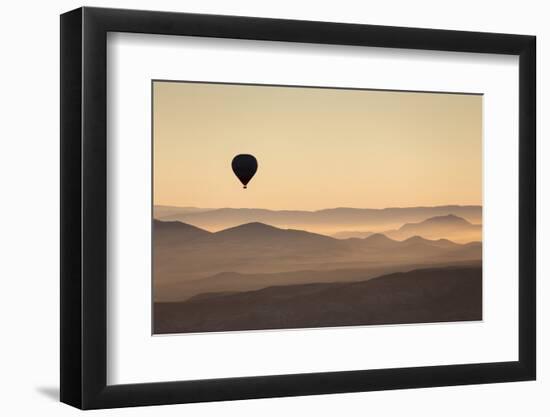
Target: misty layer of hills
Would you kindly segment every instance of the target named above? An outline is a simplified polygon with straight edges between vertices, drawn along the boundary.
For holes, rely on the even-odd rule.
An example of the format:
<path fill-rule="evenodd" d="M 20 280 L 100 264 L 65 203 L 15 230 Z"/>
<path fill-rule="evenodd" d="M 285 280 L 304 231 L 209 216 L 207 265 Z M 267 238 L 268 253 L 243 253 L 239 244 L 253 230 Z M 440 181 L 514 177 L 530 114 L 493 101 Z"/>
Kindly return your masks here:
<path fill-rule="evenodd" d="M 482 220 L 482 206 L 470 206 L 449 205 L 445 206 L 392 208 L 376 209 L 346 208 L 336 208 L 313 211 L 252 209 L 244 208 L 210 208 L 154 206 L 154 219 L 169 221 L 179 221 L 212 231 L 217 231 L 247 223 L 258 222 L 286 229 L 290 228 L 326 234 L 333 234 L 344 231 L 375 232 L 382 232 L 400 227 L 406 223 L 414 223 L 423 221 L 429 218 L 451 214 L 460 217 L 473 224 L 480 224 Z"/>
<path fill-rule="evenodd" d="M 450 213 L 449 215 L 437 216 L 418 222 L 410 223 L 406 223 L 397 229 L 384 231 L 382 233 L 386 236 L 398 240 L 403 240 L 415 236 L 421 236 L 428 239 L 440 239 L 445 238 L 456 242 L 460 242 L 464 243 L 481 240 L 482 229 L 480 224 L 473 224 L 465 219 Z M 375 233 L 371 231 L 341 231 L 331 236 L 340 239 L 357 238 L 362 238 L 369 237 Z"/>
<path fill-rule="evenodd" d="M 371 210 L 358 210 L 359 217 L 369 214 L 373 228 L 385 232 L 363 231 L 347 231 L 367 228 L 362 222 L 349 223 L 350 228 L 340 229 L 331 236 L 309 231 L 277 227 L 257 221 L 247 222 L 212 232 L 193 223 L 181 221 L 182 216 L 205 220 L 198 216 L 219 216 L 220 210 L 246 211 L 250 209 L 211 209 L 156 207 L 153 231 L 154 315 L 155 333 L 168 333 L 302 327 L 339 326 L 362 324 L 405 323 L 481 319 L 481 302 L 475 295 L 481 287 L 481 226 L 473 221 L 480 221 L 481 211 L 479 207 L 447 206 L 456 208 L 468 213 L 470 221 L 459 216 L 456 211 L 440 213 L 441 207 L 426 208 Z M 316 216 L 333 216 L 341 210 L 356 209 L 335 209 L 316 212 L 295 212 L 312 224 Z M 257 210 L 264 215 L 282 215 L 277 211 Z M 418 218 L 423 212 L 437 215 Z M 395 211 L 392 221 L 386 210 Z M 372 221 L 374 211 L 380 222 Z M 341 295 L 330 300 L 332 293 Z M 289 221 L 290 212 L 283 212 Z M 241 212 L 235 219 L 247 215 Z M 180 220 L 166 220 L 175 216 Z"/>
<path fill-rule="evenodd" d="M 259 223 L 250 223 L 214 233 L 180 222 L 168 222 L 154 221 L 154 257 L 155 301 L 183 300 L 205 291 L 249 290 L 282 283 L 332 282 L 335 275 L 343 276 L 349 281 L 363 279 L 389 272 L 401 271 L 428 265 L 446 265 L 481 260 L 481 243 L 459 244 L 446 239 L 430 240 L 415 236 L 402 241 L 393 240 L 381 234 L 375 234 L 363 239 L 339 239 L 298 230 L 285 230 Z"/>

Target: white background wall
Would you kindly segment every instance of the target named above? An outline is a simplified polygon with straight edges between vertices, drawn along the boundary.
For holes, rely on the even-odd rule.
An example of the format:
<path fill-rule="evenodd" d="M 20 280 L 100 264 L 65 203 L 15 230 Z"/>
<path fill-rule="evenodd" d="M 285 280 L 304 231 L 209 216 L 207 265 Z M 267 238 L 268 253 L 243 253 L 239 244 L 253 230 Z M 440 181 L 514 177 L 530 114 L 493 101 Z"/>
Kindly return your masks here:
<path fill-rule="evenodd" d="M 78 411 L 57 402 L 59 367 L 58 355 L 59 197 L 59 14 L 82 5 L 79 1 L 64 0 L 55 2 L 22 1 L 3 3 L 1 24 L 0 105 L 0 184 L 3 198 L 0 207 L 0 295 L 0 319 L 2 334 L 0 346 L 0 409 L 4 415 L 75 415 Z M 550 209 L 550 193 L 542 188 L 550 177 L 550 169 L 541 162 L 550 160 L 550 148 L 541 142 L 548 130 L 544 117 L 550 86 L 543 73 L 548 72 L 550 29 L 545 2 L 532 0 L 514 1 L 470 1 L 451 2 L 422 0 L 410 1 L 317 1 L 283 0 L 264 2 L 251 0 L 113 1 L 89 1 L 85 5 L 318 20 L 529 34 L 537 35 L 538 41 L 539 234 L 539 352 L 538 381 L 534 382 L 291 398 L 99 411 L 93 415 L 174 415 L 211 416 L 348 415 L 401 415 L 416 416 L 514 415 L 545 416 L 550 412 L 548 397 L 550 390 L 549 332 L 546 320 L 550 318 L 549 295 L 550 264 L 544 255 L 550 250 L 550 223 L 539 214 Z"/>

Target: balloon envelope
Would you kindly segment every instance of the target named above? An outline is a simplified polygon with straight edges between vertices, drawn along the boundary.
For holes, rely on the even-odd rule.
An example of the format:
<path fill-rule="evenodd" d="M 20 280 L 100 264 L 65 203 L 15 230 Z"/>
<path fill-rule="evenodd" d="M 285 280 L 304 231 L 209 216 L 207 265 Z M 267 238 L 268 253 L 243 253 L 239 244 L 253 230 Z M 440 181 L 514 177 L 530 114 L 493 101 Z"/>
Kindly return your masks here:
<path fill-rule="evenodd" d="M 256 172 L 258 166 L 256 158 L 252 155 L 248 154 L 239 154 L 233 158 L 231 166 L 234 173 L 241 182 L 243 184 L 243 188 L 247 188 L 247 185 L 252 178 Z"/>

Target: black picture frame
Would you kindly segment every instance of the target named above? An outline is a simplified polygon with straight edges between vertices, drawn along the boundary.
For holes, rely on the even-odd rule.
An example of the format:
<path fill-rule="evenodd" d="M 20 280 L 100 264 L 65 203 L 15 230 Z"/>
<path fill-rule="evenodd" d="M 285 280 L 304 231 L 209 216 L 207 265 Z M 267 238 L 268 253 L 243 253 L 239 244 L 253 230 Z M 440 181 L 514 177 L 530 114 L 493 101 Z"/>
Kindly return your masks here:
<path fill-rule="evenodd" d="M 536 38 L 531 36 L 349 24 L 228 16 L 95 8 L 83 7 L 61 15 L 61 307 L 61 401 L 82 409 L 89 409 L 321 394 L 533 380 L 536 376 L 536 118 Z M 106 262 L 107 252 L 107 181 L 106 40 L 108 32 L 121 32 L 277 41 L 517 55 L 519 59 L 519 319 L 519 361 L 471 364 L 265 376 L 107 386 L 107 308 Z"/>

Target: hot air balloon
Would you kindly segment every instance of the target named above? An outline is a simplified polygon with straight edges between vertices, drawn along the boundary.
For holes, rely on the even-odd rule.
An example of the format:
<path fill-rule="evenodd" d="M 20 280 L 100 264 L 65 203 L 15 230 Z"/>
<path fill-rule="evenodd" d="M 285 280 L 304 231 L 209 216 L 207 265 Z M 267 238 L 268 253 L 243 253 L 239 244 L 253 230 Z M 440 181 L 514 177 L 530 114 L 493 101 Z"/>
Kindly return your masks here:
<path fill-rule="evenodd" d="M 231 166 L 234 173 L 241 182 L 244 188 L 246 189 L 249 182 L 255 174 L 258 166 L 256 158 L 252 155 L 248 154 L 239 154 L 233 158 Z"/>

